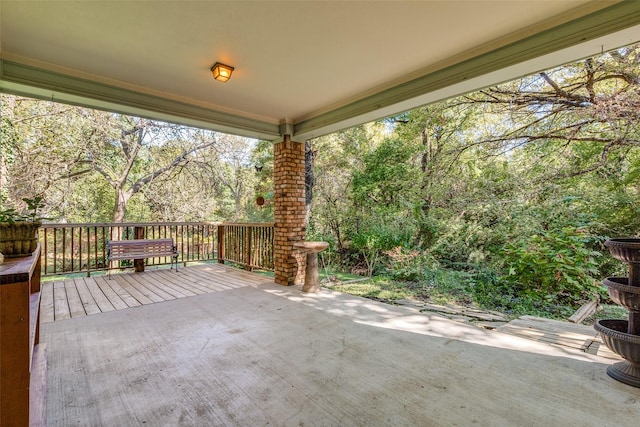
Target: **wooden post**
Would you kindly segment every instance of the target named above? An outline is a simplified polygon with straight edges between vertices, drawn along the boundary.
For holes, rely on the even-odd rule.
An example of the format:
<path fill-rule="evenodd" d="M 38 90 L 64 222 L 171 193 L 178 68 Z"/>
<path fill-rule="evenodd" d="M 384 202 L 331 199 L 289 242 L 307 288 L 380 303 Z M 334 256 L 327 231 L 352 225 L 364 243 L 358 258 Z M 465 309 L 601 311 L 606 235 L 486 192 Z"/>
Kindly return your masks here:
<path fill-rule="evenodd" d="M 135 226 L 134 229 L 134 239 L 144 239 L 145 237 L 145 227 Z M 145 268 L 144 263 L 144 259 L 134 259 L 134 264 L 135 272 L 144 272 Z"/>
<path fill-rule="evenodd" d="M 29 256 L 7 259 L 0 267 L 0 426 L 29 426 L 30 411 L 40 419 L 43 408 L 30 407 L 30 387 L 34 390 L 42 390 L 42 384 L 33 384 L 30 371 L 34 365 L 32 361 L 38 353 L 39 336 L 38 325 L 40 294 L 40 247 Z M 45 425 L 35 423 L 32 425 Z"/>
<path fill-rule="evenodd" d="M 0 325 L 1 338 L 0 367 L 2 394 L 0 398 L 0 425 L 5 426 L 28 426 L 29 402 L 30 359 L 29 302 L 29 286 L 28 281 L 0 285 L 0 304 L 1 308 Z"/>
<path fill-rule="evenodd" d="M 245 270 L 251 271 L 252 269 L 251 265 L 252 261 L 252 226 L 246 226 L 245 231 L 245 266 Z"/>
<path fill-rule="evenodd" d="M 217 249 L 218 247 L 217 254 L 217 260 L 219 264 L 224 264 L 225 252 L 225 228 L 224 224 L 219 224 L 217 227 L 217 236 L 218 242 Z"/>

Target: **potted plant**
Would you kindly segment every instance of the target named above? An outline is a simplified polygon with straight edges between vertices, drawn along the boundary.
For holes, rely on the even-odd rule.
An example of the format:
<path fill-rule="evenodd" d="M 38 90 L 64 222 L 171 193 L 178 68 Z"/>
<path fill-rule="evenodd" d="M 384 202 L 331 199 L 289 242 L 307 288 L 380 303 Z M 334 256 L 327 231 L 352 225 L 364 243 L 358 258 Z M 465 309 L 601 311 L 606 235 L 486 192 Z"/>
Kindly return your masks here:
<path fill-rule="evenodd" d="M 27 204 L 27 211 L 22 213 L 13 208 L 8 208 L 0 211 L 0 253 L 8 258 L 13 257 L 27 256 L 36 250 L 38 240 L 37 236 L 37 232 L 41 224 L 42 218 L 38 216 L 38 212 L 44 205 L 41 196 L 37 196 L 32 199 L 26 198 L 21 199 Z"/>

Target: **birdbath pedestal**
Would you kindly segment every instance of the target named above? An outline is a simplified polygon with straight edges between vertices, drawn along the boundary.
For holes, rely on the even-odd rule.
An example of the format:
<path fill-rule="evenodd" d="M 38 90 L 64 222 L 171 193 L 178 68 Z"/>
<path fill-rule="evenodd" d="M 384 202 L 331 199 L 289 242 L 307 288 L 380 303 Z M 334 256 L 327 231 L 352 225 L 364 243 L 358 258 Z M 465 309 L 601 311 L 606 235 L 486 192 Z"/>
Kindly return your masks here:
<path fill-rule="evenodd" d="M 318 292 L 320 289 L 320 284 L 318 266 L 318 253 L 328 248 L 329 244 L 326 242 L 317 242 L 301 241 L 293 244 L 294 249 L 298 250 L 302 254 L 306 254 L 306 263 L 304 283 L 302 289 L 303 292 Z"/>

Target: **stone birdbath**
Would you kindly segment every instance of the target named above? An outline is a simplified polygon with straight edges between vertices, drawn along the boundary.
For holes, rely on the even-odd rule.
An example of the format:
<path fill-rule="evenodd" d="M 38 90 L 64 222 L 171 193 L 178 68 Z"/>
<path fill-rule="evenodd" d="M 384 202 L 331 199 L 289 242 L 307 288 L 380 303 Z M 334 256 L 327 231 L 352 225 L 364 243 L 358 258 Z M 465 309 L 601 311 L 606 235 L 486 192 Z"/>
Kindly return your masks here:
<path fill-rule="evenodd" d="M 608 293 L 612 300 L 628 309 L 629 313 L 629 320 L 605 319 L 597 321 L 593 327 L 600 333 L 603 341 L 609 349 L 623 357 L 626 360 L 607 367 L 607 374 L 616 380 L 640 388 L 640 239 L 636 238 L 609 239 L 604 243 L 609 249 L 613 257 L 628 264 L 628 277 L 609 277 L 602 282 L 608 289 Z"/>
<path fill-rule="evenodd" d="M 306 255 L 306 263 L 304 281 L 302 289 L 303 292 L 318 292 L 320 289 L 320 284 L 318 266 L 318 253 L 328 248 L 329 244 L 326 242 L 300 241 L 302 242 L 294 242 L 293 247 L 302 255 Z"/>

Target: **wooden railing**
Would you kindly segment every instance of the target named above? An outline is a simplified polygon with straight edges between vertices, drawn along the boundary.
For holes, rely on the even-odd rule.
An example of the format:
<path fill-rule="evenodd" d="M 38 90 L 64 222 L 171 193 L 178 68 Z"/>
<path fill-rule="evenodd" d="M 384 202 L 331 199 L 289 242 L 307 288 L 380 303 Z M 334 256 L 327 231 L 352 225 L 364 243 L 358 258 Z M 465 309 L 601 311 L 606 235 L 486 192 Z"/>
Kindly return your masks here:
<path fill-rule="evenodd" d="M 46 355 L 45 344 L 39 342 L 40 272 L 40 246 L 29 256 L 6 259 L 0 266 L 0 358 L 0 426 L 46 426 Z"/>
<path fill-rule="evenodd" d="M 186 264 L 187 262 L 216 260 L 220 262 L 231 262 L 248 269 L 256 269 L 273 270 L 273 224 L 259 224 L 192 222 L 170 223 L 108 223 L 86 224 L 46 224 L 42 226 L 39 233 L 42 250 L 42 275 L 52 275 L 85 272 L 88 276 L 92 272 L 124 267 L 134 263 L 126 261 L 115 265 L 107 261 L 106 243 L 110 240 L 173 238 L 179 253 L 178 261 Z M 146 259 L 146 265 L 159 265 L 168 264 L 172 261 L 166 257 Z M 219 236 L 223 237 L 221 245 Z M 243 239 L 240 243 L 235 239 Z M 225 252 L 227 247 L 231 252 Z"/>
<path fill-rule="evenodd" d="M 254 269 L 274 270 L 274 258 L 273 254 L 274 230 L 273 223 L 223 223 L 218 228 L 218 244 L 219 262 L 231 262 L 240 265 L 249 270 Z"/>

